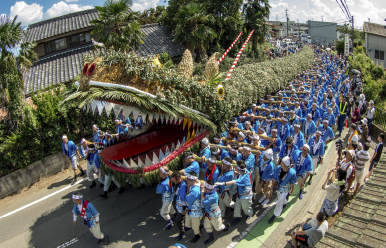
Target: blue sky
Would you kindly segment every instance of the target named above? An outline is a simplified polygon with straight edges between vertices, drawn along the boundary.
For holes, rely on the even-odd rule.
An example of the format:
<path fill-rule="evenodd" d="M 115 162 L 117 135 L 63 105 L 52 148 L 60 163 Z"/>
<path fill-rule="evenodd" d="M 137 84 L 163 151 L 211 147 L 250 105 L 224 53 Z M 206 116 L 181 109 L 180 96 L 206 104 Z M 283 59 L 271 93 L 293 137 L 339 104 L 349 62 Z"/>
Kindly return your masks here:
<path fill-rule="evenodd" d="M 19 16 L 18 20 L 25 26 L 32 23 L 73 12 L 91 8 L 96 5 L 103 5 L 104 0 L 8 0 L 2 0 L 0 7 L 0 14 L 5 14 L 8 16 Z M 285 10 L 287 7 L 290 20 L 305 22 L 308 20 L 323 21 L 337 22 L 338 24 L 342 24 L 347 20 L 345 16 L 335 0 L 270 0 L 271 10 L 270 20 L 276 20 L 285 21 Z M 385 25 L 386 11 L 386 0 L 345 0 L 351 13 L 354 17 L 354 23 L 356 28 L 361 28 L 364 22 L 370 18 L 370 21 Z M 139 11 L 160 5 L 166 5 L 165 0 L 133 0 L 132 10 Z"/>

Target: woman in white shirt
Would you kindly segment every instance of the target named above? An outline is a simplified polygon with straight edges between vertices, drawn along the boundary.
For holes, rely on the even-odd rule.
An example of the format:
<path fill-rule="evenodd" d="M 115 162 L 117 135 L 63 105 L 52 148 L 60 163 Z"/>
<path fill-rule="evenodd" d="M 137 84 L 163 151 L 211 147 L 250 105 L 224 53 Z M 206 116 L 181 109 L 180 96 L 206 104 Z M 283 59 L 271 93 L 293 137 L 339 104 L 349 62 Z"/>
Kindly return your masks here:
<path fill-rule="evenodd" d="M 337 170 L 338 180 L 335 179 L 335 176 L 336 168 L 333 168 L 333 169 L 329 171 L 325 182 L 323 186 L 322 185 L 322 189 L 326 190 L 326 196 L 321 207 L 320 212 L 324 212 L 327 216 L 331 216 L 337 212 L 338 210 L 339 197 L 342 191 L 344 190 L 345 186 L 345 182 L 347 173 L 346 170 L 345 170 L 341 168 Z M 327 186 L 327 184 L 330 179 L 331 175 L 333 175 L 331 179 L 332 183 L 331 184 Z"/>
<path fill-rule="evenodd" d="M 374 102 L 372 99 L 369 103 L 369 105 L 367 113 L 367 118 L 369 133 L 370 133 L 371 124 L 373 120 L 373 118 L 375 111 Z"/>

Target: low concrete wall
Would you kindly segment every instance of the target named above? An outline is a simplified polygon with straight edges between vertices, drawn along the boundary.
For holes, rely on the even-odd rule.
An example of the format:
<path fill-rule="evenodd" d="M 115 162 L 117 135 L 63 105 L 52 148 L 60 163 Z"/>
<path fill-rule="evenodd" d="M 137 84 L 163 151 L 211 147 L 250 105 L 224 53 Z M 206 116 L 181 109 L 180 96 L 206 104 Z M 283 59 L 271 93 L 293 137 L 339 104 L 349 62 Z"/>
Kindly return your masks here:
<path fill-rule="evenodd" d="M 69 159 L 67 159 L 67 163 L 65 167 L 63 153 L 60 152 L 53 155 L 50 155 L 44 158 L 44 164 L 41 160 L 35 162 L 30 165 L 25 169 L 21 169 L 13 172 L 0 178 L 0 199 L 15 193 L 22 189 L 31 185 L 45 178 L 55 174 L 64 170 L 70 167 L 71 163 Z"/>

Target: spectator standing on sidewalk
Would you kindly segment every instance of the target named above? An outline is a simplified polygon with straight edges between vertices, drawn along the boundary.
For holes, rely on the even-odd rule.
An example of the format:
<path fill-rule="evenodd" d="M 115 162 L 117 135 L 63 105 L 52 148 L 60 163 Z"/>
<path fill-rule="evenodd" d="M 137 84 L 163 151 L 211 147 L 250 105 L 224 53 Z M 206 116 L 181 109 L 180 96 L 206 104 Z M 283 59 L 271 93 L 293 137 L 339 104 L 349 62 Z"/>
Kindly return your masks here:
<path fill-rule="evenodd" d="M 378 141 L 379 143 L 376 148 L 374 153 L 370 161 L 370 165 L 369 172 L 366 176 L 365 178 L 365 182 L 367 182 L 372 174 L 373 170 L 377 165 L 382 155 L 383 149 L 383 143 L 385 135 L 386 134 L 382 133 L 378 136 Z"/>
<path fill-rule="evenodd" d="M 355 159 L 355 164 L 354 162 L 355 168 L 355 180 L 357 183 L 354 193 L 354 195 L 356 195 L 359 189 L 361 182 L 362 182 L 364 173 L 365 165 L 370 159 L 370 154 L 369 156 L 368 150 L 370 146 L 369 142 L 365 142 L 363 145 L 363 149 L 358 152 L 357 153 Z M 351 184 L 347 187 L 350 188 Z"/>
<path fill-rule="evenodd" d="M 80 156 L 80 155 L 77 147 L 73 141 L 69 141 L 67 136 L 64 133 L 62 136 L 62 142 L 63 140 L 62 147 L 62 148 L 64 156 L 64 162 L 66 166 L 66 156 L 71 159 L 72 168 L 74 171 L 74 178 L 73 182 L 74 184 L 77 180 L 77 167 L 81 172 L 81 176 L 83 176 L 85 174 L 82 168 L 79 164 L 77 160 L 77 154 L 79 158 Z"/>
<path fill-rule="evenodd" d="M 327 220 L 325 220 L 326 215 L 322 212 L 319 212 L 316 217 L 316 219 L 317 225 L 308 229 L 304 230 L 304 224 L 306 224 L 307 223 L 302 223 L 302 230 L 300 231 L 295 231 L 291 234 L 293 247 L 297 248 L 298 247 L 298 243 L 300 243 L 306 246 L 307 247 L 315 247 L 315 246 L 325 235 L 328 229 L 328 224 Z"/>
<path fill-rule="evenodd" d="M 347 174 L 346 170 L 341 168 L 337 170 L 338 180 L 335 179 L 335 176 L 336 168 L 333 168 L 333 169 L 329 171 L 325 182 L 323 186 L 322 187 L 323 190 L 326 190 L 326 196 L 321 207 L 320 212 L 324 212 L 327 216 L 331 216 L 337 212 L 338 211 L 338 207 L 339 199 L 341 192 L 344 190 L 345 186 L 345 182 Z M 330 179 L 330 177 L 332 182 L 331 184 L 327 186 L 328 183 Z"/>
<path fill-rule="evenodd" d="M 375 111 L 374 101 L 372 99 L 369 103 L 369 106 L 367 112 L 367 122 L 369 133 L 371 129 L 371 123 L 372 125 L 373 118 Z"/>
<path fill-rule="evenodd" d="M 353 114 L 351 120 L 352 124 L 354 124 L 358 122 L 359 120 L 360 113 L 360 109 L 357 102 L 355 102 L 354 105 L 354 109 Z"/>
<path fill-rule="evenodd" d="M 362 119 L 360 127 L 361 135 L 359 142 L 363 144 L 364 144 L 364 143 L 369 141 L 369 130 L 367 125 L 368 123 L 367 124 L 367 119 L 365 118 L 363 119 Z"/>

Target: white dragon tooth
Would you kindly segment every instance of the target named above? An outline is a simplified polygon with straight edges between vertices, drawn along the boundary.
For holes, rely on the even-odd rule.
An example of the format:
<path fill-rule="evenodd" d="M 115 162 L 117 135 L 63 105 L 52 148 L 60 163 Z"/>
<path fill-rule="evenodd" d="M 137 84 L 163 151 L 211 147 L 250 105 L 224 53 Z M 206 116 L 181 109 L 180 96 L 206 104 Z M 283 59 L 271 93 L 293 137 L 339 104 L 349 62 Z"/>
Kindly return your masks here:
<path fill-rule="evenodd" d="M 130 167 L 130 166 L 124 158 L 123 160 L 123 165 L 128 168 Z"/>
<path fill-rule="evenodd" d="M 179 139 L 177 143 L 177 148 L 181 146 Z"/>
<path fill-rule="evenodd" d="M 104 108 L 105 108 L 106 113 L 107 117 L 109 117 L 112 109 L 113 108 L 113 104 L 108 102 L 107 102 Z"/>
<path fill-rule="evenodd" d="M 144 165 L 144 164 L 138 155 L 138 165 L 139 167 L 143 167 Z"/>
<path fill-rule="evenodd" d="M 116 118 L 118 118 L 118 114 L 119 115 L 122 108 L 122 106 L 117 104 L 114 104 L 113 106 L 113 110 Z"/>
<path fill-rule="evenodd" d="M 130 166 L 133 167 L 138 167 L 138 165 L 134 162 L 132 158 L 130 158 Z"/>
<path fill-rule="evenodd" d="M 159 162 L 159 160 L 154 151 L 153 154 L 152 164 L 155 164 Z"/>
<path fill-rule="evenodd" d="M 159 115 L 160 114 L 156 113 L 155 112 L 154 117 L 156 120 L 156 125 L 159 121 Z"/>
<path fill-rule="evenodd" d="M 175 145 L 173 141 L 171 149 L 172 153 L 175 149 Z"/>
<path fill-rule="evenodd" d="M 149 155 L 146 155 L 145 164 L 147 166 L 151 166 L 152 164 L 152 162 L 148 156 Z"/>
<path fill-rule="evenodd" d="M 165 153 L 165 157 L 169 155 L 170 153 L 169 146 L 167 146 L 166 149 Z"/>
<path fill-rule="evenodd" d="M 95 100 L 94 99 L 91 103 L 91 111 L 93 115 L 97 106 L 97 101 Z"/>
<path fill-rule="evenodd" d="M 186 137 L 184 137 L 182 141 L 182 144 L 185 144 L 186 140 Z"/>
<path fill-rule="evenodd" d="M 169 122 L 170 116 L 167 114 L 165 114 L 165 124 L 169 124 Z"/>
<path fill-rule="evenodd" d="M 150 118 L 148 118 L 150 123 L 151 125 L 153 123 L 154 113 L 149 113 L 148 117 Z"/>
<path fill-rule="evenodd" d="M 132 108 L 129 106 L 123 106 L 123 113 L 125 117 L 126 118 L 127 118 L 131 115 L 132 111 Z"/>
<path fill-rule="evenodd" d="M 192 127 L 194 128 L 196 124 L 196 121 L 193 121 L 193 123 Z"/>
<path fill-rule="evenodd" d="M 121 164 L 118 160 L 114 160 L 114 161 L 116 164 L 117 165 L 121 167 L 124 167 L 122 163 Z"/>
<path fill-rule="evenodd" d="M 99 116 L 101 116 L 102 110 L 103 112 L 104 102 L 101 101 L 97 101 L 97 108 Z"/>
<path fill-rule="evenodd" d="M 159 161 L 162 161 L 165 157 L 165 156 L 161 149 L 160 150 L 159 157 Z"/>

